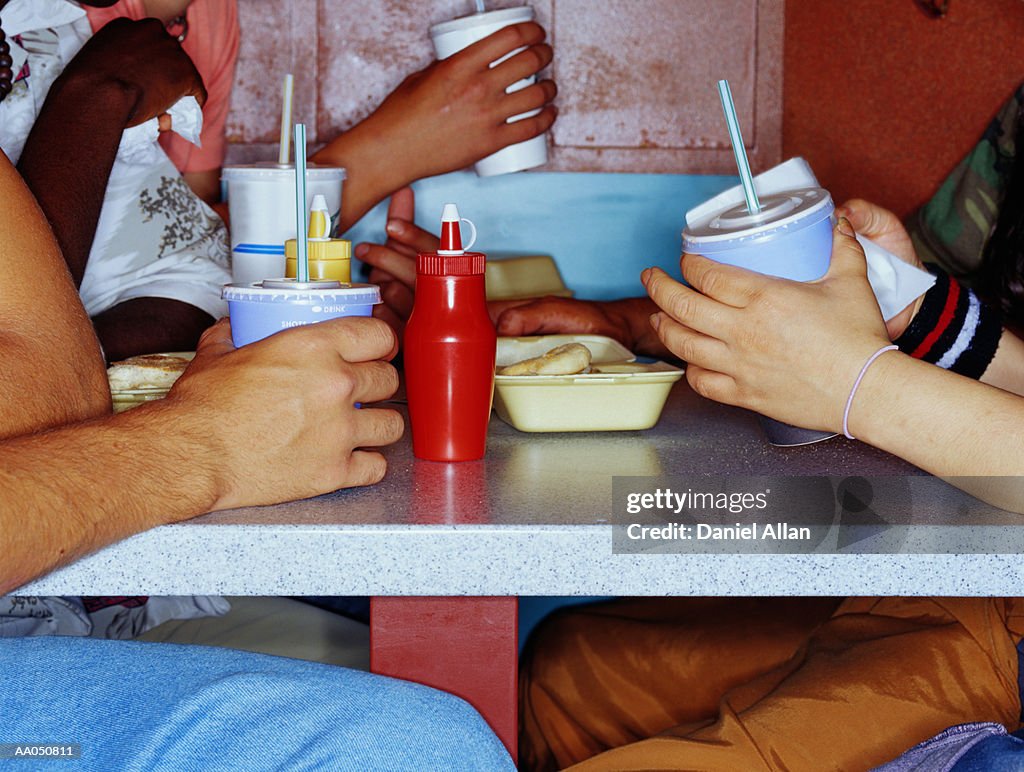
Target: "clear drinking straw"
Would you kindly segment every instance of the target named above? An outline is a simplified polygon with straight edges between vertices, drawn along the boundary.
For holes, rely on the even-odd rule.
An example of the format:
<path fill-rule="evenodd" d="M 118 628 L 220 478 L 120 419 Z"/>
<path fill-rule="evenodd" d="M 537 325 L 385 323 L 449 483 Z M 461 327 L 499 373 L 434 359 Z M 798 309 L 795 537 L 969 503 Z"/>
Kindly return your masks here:
<path fill-rule="evenodd" d="M 309 282 L 307 247 L 308 225 L 306 207 L 306 128 L 305 124 L 297 123 L 294 128 L 296 200 L 297 252 L 297 265 L 296 278 L 299 283 Z"/>
<path fill-rule="evenodd" d="M 484 0 L 475 0 L 476 10 L 477 8 L 477 13 L 484 13 L 486 9 L 485 8 L 485 4 Z"/>
<path fill-rule="evenodd" d="M 748 212 L 752 214 L 758 214 L 762 209 L 756 193 L 733 99 L 728 81 L 723 79 L 718 81 L 718 91 L 727 122 L 730 139 L 743 189 Z"/>
<path fill-rule="evenodd" d="M 290 145 L 292 122 L 293 98 L 293 88 L 294 80 L 293 75 L 290 73 L 285 75 L 283 86 L 279 149 L 279 164 L 285 165 L 289 163 L 290 157 Z"/>

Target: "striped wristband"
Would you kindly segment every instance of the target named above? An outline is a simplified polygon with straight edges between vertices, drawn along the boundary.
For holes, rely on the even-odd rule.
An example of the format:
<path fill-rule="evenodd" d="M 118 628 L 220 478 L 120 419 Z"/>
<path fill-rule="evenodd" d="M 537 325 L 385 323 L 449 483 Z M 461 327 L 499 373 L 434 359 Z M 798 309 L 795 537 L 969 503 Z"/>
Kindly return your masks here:
<path fill-rule="evenodd" d="M 997 311 L 981 302 L 974 292 L 962 286 L 942 271 L 933 267 L 937 280 L 928 292 L 918 313 L 906 330 L 895 342 L 903 352 L 911 356 L 974 379 L 980 379 L 994 357 L 1000 341 L 1002 327 Z"/>

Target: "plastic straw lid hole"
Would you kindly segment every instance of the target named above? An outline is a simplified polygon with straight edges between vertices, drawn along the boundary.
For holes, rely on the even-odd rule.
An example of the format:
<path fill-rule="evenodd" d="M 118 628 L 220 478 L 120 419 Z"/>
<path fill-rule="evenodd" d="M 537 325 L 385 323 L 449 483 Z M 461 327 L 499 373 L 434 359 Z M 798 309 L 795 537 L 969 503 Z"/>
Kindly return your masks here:
<path fill-rule="evenodd" d="M 754 214 L 748 213 L 745 202 L 732 207 L 711 220 L 707 227 L 714 229 L 733 230 L 744 227 L 760 225 L 781 219 L 798 208 L 802 203 L 801 196 L 793 194 L 777 194 L 761 197 L 761 211 Z"/>

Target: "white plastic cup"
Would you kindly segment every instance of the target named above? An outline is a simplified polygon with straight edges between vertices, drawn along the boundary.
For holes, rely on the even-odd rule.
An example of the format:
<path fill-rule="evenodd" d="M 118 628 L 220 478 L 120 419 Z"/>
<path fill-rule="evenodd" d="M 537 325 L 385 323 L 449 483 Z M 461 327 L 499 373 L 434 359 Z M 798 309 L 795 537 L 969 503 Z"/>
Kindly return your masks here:
<path fill-rule="evenodd" d="M 482 12 L 433 25 L 430 32 L 437 58 L 443 60 L 507 26 L 534 20 L 534 10 L 528 6 Z M 486 177 L 530 169 L 547 163 L 547 140 L 545 134 L 505 148 L 479 161 L 474 167 L 478 176 Z M 537 79 L 535 75 L 516 82 L 507 88 L 505 93 L 512 93 L 536 83 Z M 509 123 L 539 114 L 542 110 L 538 109 L 510 117 Z M 490 64 L 493 67 L 525 49 L 519 48 Z"/>
<path fill-rule="evenodd" d="M 295 165 L 267 162 L 225 167 L 221 175 L 229 207 L 232 257 L 232 278 L 234 284 L 245 284 L 285 276 L 285 241 L 296 238 L 295 203 Z M 346 176 L 345 168 L 311 165 L 307 169 L 307 209 L 316 195 L 324 195 L 331 221 L 330 234 L 334 238 L 340 216 L 343 182 Z"/>

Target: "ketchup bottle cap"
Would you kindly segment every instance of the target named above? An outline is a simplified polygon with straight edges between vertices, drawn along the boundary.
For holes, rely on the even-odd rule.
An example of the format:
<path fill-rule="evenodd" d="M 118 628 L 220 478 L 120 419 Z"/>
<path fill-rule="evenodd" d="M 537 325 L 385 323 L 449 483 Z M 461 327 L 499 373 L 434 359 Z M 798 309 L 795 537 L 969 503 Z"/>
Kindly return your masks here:
<path fill-rule="evenodd" d="M 420 253 L 417 257 L 417 274 L 427 276 L 462 276 L 479 275 L 485 273 L 486 259 L 485 254 L 472 252 L 459 255 L 446 255 L 435 253 Z"/>
<path fill-rule="evenodd" d="M 420 253 L 417 258 L 417 274 L 432 276 L 466 276 L 484 274 L 486 259 L 482 253 L 466 252 L 476 241 L 476 228 L 472 221 L 460 217 L 457 207 L 454 203 L 445 203 L 442 214 L 440 246 L 436 253 Z M 463 247 L 460 222 L 468 223 L 472 231 L 470 242 Z"/>

